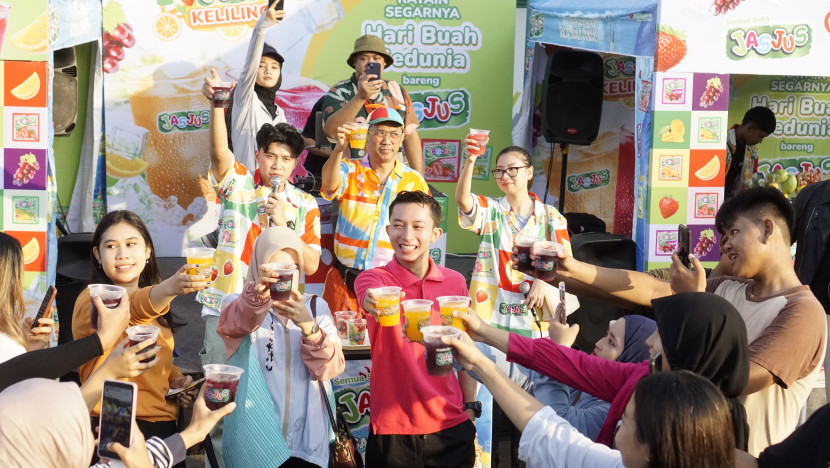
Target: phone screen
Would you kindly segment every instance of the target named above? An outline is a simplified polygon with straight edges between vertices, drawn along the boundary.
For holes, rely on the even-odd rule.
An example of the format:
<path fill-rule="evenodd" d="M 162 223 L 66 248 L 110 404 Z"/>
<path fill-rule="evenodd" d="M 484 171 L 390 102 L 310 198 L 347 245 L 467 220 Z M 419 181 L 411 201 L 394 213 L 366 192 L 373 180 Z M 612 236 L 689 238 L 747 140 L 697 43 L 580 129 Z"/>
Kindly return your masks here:
<path fill-rule="evenodd" d="M 106 449 L 110 443 L 118 442 L 126 447 L 130 445 L 133 414 L 135 406 L 136 388 L 135 384 L 107 380 L 104 385 L 102 395 L 99 431 L 99 443 L 98 454 L 102 457 L 118 459 L 117 454 Z"/>
<path fill-rule="evenodd" d="M 277 1 L 277 5 L 276 9 L 279 10 L 284 10 L 284 4 L 285 0 L 278 0 L 280 1 L 274 0 L 269 0 L 268 3 L 268 7 L 269 7 L 276 1 Z"/>
<path fill-rule="evenodd" d="M 681 263 L 688 268 L 690 265 L 689 257 L 690 251 L 690 232 L 689 227 L 681 223 L 678 227 L 678 246 L 677 250 Z"/>
<path fill-rule="evenodd" d="M 371 74 L 376 75 L 377 78 L 373 78 L 372 80 L 380 79 L 381 75 L 381 64 L 377 62 L 370 62 L 366 64 L 365 71 L 366 75 Z"/>

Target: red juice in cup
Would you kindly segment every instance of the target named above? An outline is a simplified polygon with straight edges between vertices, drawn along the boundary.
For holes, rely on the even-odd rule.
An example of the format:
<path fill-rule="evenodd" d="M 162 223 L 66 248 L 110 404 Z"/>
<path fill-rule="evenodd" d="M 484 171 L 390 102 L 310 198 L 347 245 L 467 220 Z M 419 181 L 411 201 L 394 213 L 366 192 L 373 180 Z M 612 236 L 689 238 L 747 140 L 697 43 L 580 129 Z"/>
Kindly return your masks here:
<path fill-rule="evenodd" d="M 234 401 L 240 377 L 244 369 L 235 366 L 216 364 L 209 364 L 203 366 L 205 377 L 205 402 L 208 409 L 213 410 L 220 408 Z"/>
<path fill-rule="evenodd" d="M 425 362 L 427 373 L 434 376 L 444 376 L 448 375 L 452 372 L 454 363 L 453 348 L 440 340 L 444 336 L 460 336 L 462 330 L 449 326 L 431 326 L 420 329 L 424 336 L 425 356 Z"/>
<path fill-rule="evenodd" d="M 219 108 L 228 108 L 230 103 L 230 97 L 231 87 L 230 83 L 222 82 L 220 86 L 214 87 L 213 103 L 214 107 Z"/>
<path fill-rule="evenodd" d="M 276 282 L 268 283 L 269 288 L 272 301 L 284 301 L 289 299 L 291 295 L 294 273 L 297 269 L 295 265 L 291 264 L 277 263 L 270 263 L 263 266 L 271 271 L 272 275 L 278 278 Z"/>
<path fill-rule="evenodd" d="M 125 288 L 118 286 L 106 284 L 92 284 L 88 286 L 90 293 L 90 316 L 91 326 L 93 330 L 98 330 L 99 314 L 97 309 L 92 299 L 96 295 L 100 297 L 107 308 L 112 309 L 119 306 L 123 297 L 126 292 Z"/>
<path fill-rule="evenodd" d="M 565 249 L 559 242 L 545 242 L 539 242 L 535 244 L 535 249 L 534 276 L 538 279 L 545 281 L 553 281 L 556 277 L 556 272 L 560 259 L 558 253 Z"/>
<path fill-rule="evenodd" d="M 471 128 L 467 138 L 470 138 L 476 140 L 477 145 L 475 149 L 470 151 L 471 155 L 479 156 L 483 155 L 486 149 L 486 145 L 489 133 L 489 130 L 483 130 L 475 129 Z"/>
<path fill-rule="evenodd" d="M 157 338 L 160 328 L 152 325 L 138 325 L 127 328 L 126 332 L 129 339 L 129 346 L 134 346 L 146 340 L 153 339 L 152 344 L 140 350 L 139 353 L 142 353 L 146 350 L 155 346 L 157 342 Z M 147 363 L 151 362 L 155 356 L 140 360 L 141 363 Z"/>
<path fill-rule="evenodd" d="M 346 320 L 353 319 L 357 318 L 357 313 L 352 311 L 339 311 L 334 313 L 336 328 L 337 328 L 338 336 L 342 341 L 348 339 L 348 334 Z"/>
<path fill-rule="evenodd" d="M 514 241 L 517 251 L 516 255 L 519 257 L 519 261 L 516 263 L 518 271 L 527 275 L 534 275 L 534 264 L 531 260 L 530 256 L 533 244 L 536 242 L 545 240 L 540 238 L 522 235 L 517 235 Z"/>

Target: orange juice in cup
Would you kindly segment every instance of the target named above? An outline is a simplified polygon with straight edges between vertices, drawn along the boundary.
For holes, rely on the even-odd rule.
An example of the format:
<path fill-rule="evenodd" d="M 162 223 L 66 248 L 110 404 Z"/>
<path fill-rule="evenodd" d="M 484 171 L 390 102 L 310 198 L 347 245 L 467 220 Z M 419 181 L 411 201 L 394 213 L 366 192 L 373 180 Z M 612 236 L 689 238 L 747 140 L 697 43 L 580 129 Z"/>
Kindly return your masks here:
<path fill-rule="evenodd" d="M 421 331 L 422 327 L 430 326 L 430 317 L 433 301 L 421 299 L 413 299 L 400 302 L 404 312 L 405 324 L 404 329 L 405 335 L 411 342 L 423 342 L 423 335 Z"/>
<path fill-rule="evenodd" d="M 197 268 L 188 269 L 187 274 L 192 275 L 200 275 L 210 279 L 213 257 L 216 249 L 210 248 L 188 248 L 184 251 L 187 264 L 197 265 Z"/>
<path fill-rule="evenodd" d="M 384 327 L 390 327 L 400 324 L 400 299 L 401 287 L 391 286 L 374 289 L 374 295 L 377 301 L 378 320 L 380 325 Z"/>
<path fill-rule="evenodd" d="M 355 149 L 364 149 L 368 131 L 369 125 L 365 123 L 355 123 L 355 128 L 351 131 L 349 136 L 350 140 L 350 148 Z"/>
<path fill-rule="evenodd" d="M 440 308 L 441 321 L 444 326 L 452 326 L 462 331 L 466 331 L 466 324 L 462 319 L 454 317 L 452 313 L 456 311 L 463 312 L 467 312 L 470 305 L 470 297 L 466 296 L 441 296 L 437 298 Z"/>

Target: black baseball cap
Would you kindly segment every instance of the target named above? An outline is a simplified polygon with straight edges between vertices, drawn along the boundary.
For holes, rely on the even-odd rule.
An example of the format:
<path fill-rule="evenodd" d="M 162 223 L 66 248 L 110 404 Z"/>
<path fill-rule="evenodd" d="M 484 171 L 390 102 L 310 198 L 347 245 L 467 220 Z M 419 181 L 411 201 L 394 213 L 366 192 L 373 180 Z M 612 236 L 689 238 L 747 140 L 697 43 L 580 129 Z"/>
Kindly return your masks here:
<path fill-rule="evenodd" d="M 284 62 L 284 58 L 278 53 L 276 49 L 266 43 L 263 48 L 262 56 L 267 56 L 272 58 L 277 61 L 282 65 Z"/>

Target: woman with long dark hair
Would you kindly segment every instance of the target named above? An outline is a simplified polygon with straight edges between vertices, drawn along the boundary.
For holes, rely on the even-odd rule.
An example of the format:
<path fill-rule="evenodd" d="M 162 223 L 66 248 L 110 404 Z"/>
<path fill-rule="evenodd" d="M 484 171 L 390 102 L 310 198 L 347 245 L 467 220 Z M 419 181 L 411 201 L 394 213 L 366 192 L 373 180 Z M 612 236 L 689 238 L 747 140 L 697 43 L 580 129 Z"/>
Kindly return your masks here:
<path fill-rule="evenodd" d="M 174 297 L 205 289 L 208 278 L 187 274 L 187 270 L 197 265 L 183 265 L 174 275 L 162 281 L 159 271 L 152 240 L 146 226 L 137 215 L 129 211 L 122 210 L 108 213 L 101 220 L 93 236 L 92 260 L 94 272 L 92 282 L 117 285 L 126 288 L 130 302 L 130 325 L 154 325 L 160 328 L 156 345 L 161 348 L 157 354 L 159 362 L 142 375 L 129 379 L 138 385 L 137 423 L 145 437 L 157 436 L 163 438 L 177 432 L 176 420 L 178 413 L 177 400 L 165 400 L 169 388 L 180 388 L 186 386 L 192 378 L 182 375 L 172 362 L 174 345 L 173 330 L 177 325 L 169 306 Z M 90 323 L 90 294 L 88 288 L 80 294 L 75 304 L 72 327 L 76 339 L 84 337 L 94 332 Z M 103 355 L 79 367 L 81 382 L 85 381 L 106 358 L 111 350 L 105 350 Z M 93 416 L 99 414 L 97 406 Z M 182 397 L 184 403 L 188 397 Z"/>

